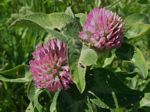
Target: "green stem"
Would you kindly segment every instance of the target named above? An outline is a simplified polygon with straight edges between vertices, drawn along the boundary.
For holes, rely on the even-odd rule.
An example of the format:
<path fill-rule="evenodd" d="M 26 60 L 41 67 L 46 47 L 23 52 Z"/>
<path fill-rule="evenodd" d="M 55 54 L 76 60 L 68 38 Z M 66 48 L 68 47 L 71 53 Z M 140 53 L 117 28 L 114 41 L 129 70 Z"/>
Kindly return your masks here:
<path fill-rule="evenodd" d="M 114 91 L 112 91 L 112 95 L 116 108 L 120 108 L 119 107 L 118 101 L 116 95 Z"/>

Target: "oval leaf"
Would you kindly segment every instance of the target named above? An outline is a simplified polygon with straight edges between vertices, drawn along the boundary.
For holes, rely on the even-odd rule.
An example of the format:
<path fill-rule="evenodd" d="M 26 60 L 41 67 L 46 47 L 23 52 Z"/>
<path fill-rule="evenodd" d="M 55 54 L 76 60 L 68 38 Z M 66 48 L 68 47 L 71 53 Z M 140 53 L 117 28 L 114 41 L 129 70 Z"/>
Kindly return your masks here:
<path fill-rule="evenodd" d="M 133 38 L 137 37 L 135 38 L 140 37 L 146 35 L 147 35 L 150 29 L 150 25 L 148 24 L 148 20 L 146 16 L 142 14 L 134 14 L 130 15 L 125 18 L 125 22 L 127 31 L 125 34 L 125 36 L 129 39 Z"/>
<path fill-rule="evenodd" d="M 80 56 L 77 67 L 74 73 L 73 72 L 74 76 L 74 81 L 78 88 L 81 93 L 84 91 L 86 85 L 85 78 L 86 71 L 86 67 L 91 65 L 96 64 L 98 57 L 96 52 L 92 49 L 87 47 L 88 46 L 83 45 Z"/>
<path fill-rule="evenodd" d="M 96 51 L 95 51 L 92 49 L 84 45 L 83 46 L 83 47 L 81 51 L 81 54 L 79 59 L 79 63 L 85 66 L 89 66 L 95 64 L 96 64 L 96 62 L 98 58 Z"/>
<path fill-rule="evenodd" d="M 63 28 L 65 25 L 72 21 L 72 18 L 68 15 L 64 13 L 55 13 L 47 14 L 37 13 L 33 13 L 35 14 L 28 15 L 20 18 L 13 22 L 11 25 L 12 26 L 19 24 L 30 26 L 28 25 L 29 23 L 31 27 L 31 24 L 35 24 L 32 26 L 35 27 L 34 25 L 35 25 L 45 30 L 51 30 L 56 28 L 59 29 Z"/>
<path fill-rule="evenodd" d="M 138 48 L 135 48 L 135 52 L 132 59 L 133 64 L 137 67 L 139 74 L 144 78 L 146 78 L 148 75 L 148 66 L 142 53 Z"/>

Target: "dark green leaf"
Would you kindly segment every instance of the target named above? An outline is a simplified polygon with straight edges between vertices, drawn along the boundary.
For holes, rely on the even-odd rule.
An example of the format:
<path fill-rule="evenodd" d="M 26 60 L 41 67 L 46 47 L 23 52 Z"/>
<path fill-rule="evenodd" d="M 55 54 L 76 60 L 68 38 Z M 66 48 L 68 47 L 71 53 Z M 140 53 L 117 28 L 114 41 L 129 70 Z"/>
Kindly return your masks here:
<path fill-rule="evenodd" d="M 131 60 L 133 56 L 134 52 L 134 47 L 131 45 L 127 43 L 123 43 L 121 47 L 117 49 L 115 53 L 116 53 L 116 56 L 123 60 Z"/>
<path fill-rule="evenodd" d="M 112 93 L 113 91 L 116 95 L 116 96 L 119 106 L 124 106 L 124 107 L 128 106 L 132 106 L 132 105 L 140 100 L 143 96 L 143 94 L 141 92 L 134 90 L 131 89 L 126 86 L 115 74 L 107 69 L 99 68 L 95 69 L 94 69 L 89 72 L 88 72 L 86 76 L 87 76 L 86 81 L 87 83 L 86 88 L 91 91 L 97 96 L 106 104 L 110 107 L 115 107 L 114 103 L 114 99 L 112 97 Z"/>
<path fill-rule="evenodd" d="M 91 98 L 90 101 L 94 104 L 101 108 L 109 109 L 109 106 L 104 103 L 100 98 L 96 96 L 93 92 L 90 91 L 88 92 L 96 98 Z"/>
<path fill-rule="evenodd" d="M 85 112 L 86 107 L 87 109 L 86 101 L 87 103 L 86 94 L 83 93 L 82 95 L 75 86 L 76 85 L 72 85 L 70 89 L 66 91 L 61 91 L 60 93 L 57 102 L 58 100 L 57 106 L 58 112 Z"/>

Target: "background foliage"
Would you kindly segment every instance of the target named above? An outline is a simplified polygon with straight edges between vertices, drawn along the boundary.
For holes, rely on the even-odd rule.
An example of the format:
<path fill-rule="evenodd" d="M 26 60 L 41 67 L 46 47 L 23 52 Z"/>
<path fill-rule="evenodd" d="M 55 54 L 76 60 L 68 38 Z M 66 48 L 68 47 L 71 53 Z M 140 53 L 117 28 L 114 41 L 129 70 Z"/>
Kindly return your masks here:
<path fill-rule="evenodd" d="M 150 32 L 150 0 L 75 0 L 1 0 L 0 3 L 0 74 L 0 112 L 79 112 L 149 112 L 150 108 Z M 46 90 L 40 90 L 35 88 L 32 80 L 32 76 L 29 71 L 28 63 L 37 44 L 47 40 L 54 36 L 67 43 L 69 47 L 69 62 L 74 79 L 74 83 L 68 91 L 59 91 L 56 93 L 51 93 Z M 124 19 L 125 25 L 125 31 L 124 42 L 120 48 L 110 51 L 100 52 L 98 55 L 94 49 L 82 44 L 78 37 L 78 33 L 84 23 L 87 13 L 95 7 L 104 7 L 117 13 Z"/>

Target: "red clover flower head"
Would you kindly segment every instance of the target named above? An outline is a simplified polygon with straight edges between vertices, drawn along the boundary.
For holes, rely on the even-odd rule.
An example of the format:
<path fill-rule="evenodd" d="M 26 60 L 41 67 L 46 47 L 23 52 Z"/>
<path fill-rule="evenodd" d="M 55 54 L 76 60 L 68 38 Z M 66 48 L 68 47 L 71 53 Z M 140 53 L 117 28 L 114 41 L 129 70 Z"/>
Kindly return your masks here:
<path fill-rule="evenodd" d="M 92 46 L 99 49 L 109 49 L 116 48 L 120 47 L 123 39 L 123 21 L 117 14 L 112 12 L 112 11 L 107 10 L 104 8 L 94 8 L 87 16 L 87 18 L 82 30 L 79 34 L 79 36 L 84 42 L 88 43 Z"/>
<path fill-rule="evenodd" d="M 67 49 L 67 45 L 59 40 L 57 39 L 51 39 L 47 44 L 43 44 L 36 48 L 36 49 L 33 53 L 33 57 L 34 59 L 29 62 L 30 66 L 30 70 L 33 75 L 33 79 L 37 88 L 45 88 L 52 92 L 55 92 L 60 89 L 64 89 L 65 90 L 69 88 L 69 86 L 72 82 L 72 78 L 70 72 L 68 63 L 68 59 L 67 55 L 68 55 Z"/>

